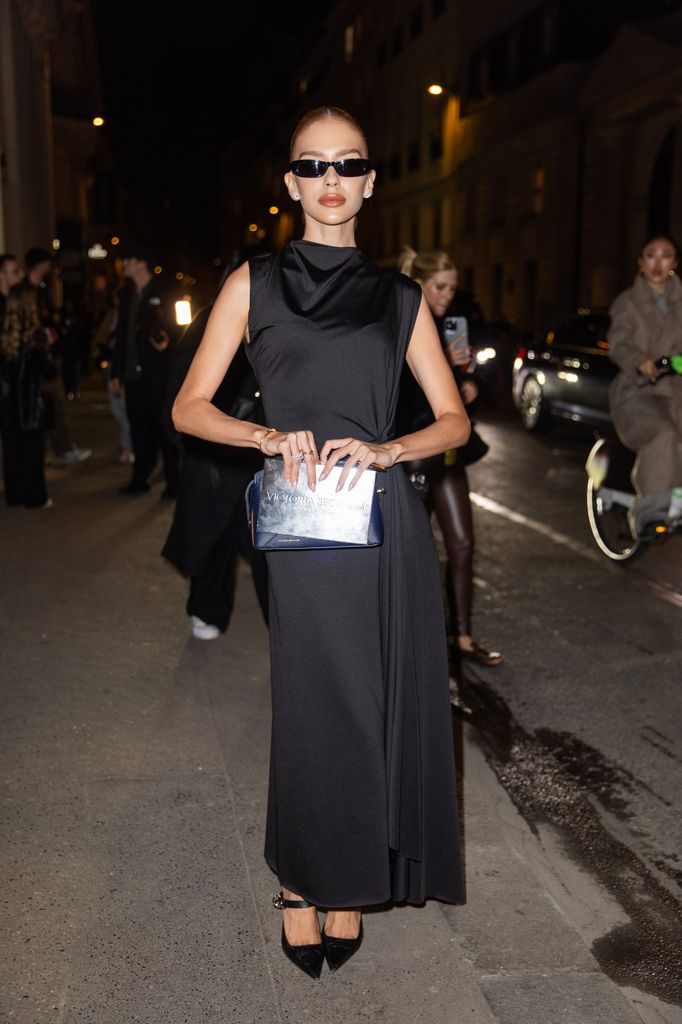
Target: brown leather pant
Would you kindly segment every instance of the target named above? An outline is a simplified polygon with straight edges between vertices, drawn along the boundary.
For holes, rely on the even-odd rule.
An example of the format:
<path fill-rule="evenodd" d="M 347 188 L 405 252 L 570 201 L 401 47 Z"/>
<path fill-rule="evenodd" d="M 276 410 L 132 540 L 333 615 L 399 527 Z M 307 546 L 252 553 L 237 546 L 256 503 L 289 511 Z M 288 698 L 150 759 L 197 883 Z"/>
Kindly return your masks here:
<path fill-rule="evenodd" d="M 407 474 L 420 473 L 426 478 L 426 492 L 423 496 L 428 511 L 434 513 L 443 535 L 447 556 L 448 589 L 454 606 L 451 610 L 451 620 L 459 636 L 471 636 L 472 576 L 474 545 L 473 521 L 466 467 L 458 462 L 451 466 L 445 466 L 444 457 L 440 455 L 434 458 L 406 464 Z"/>

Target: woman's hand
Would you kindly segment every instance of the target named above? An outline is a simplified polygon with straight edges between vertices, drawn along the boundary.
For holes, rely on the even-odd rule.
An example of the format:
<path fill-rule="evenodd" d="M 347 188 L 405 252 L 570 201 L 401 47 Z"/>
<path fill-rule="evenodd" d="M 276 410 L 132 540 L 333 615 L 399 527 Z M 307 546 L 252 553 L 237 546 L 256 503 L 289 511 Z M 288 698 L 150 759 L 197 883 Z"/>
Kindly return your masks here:
<path fill-rule="evenodd" d="M 356 470 L 348 488 L 352 489 L 357 483 L 365 469 L 374 464 L 387 469 L 394 465 L 401 448 L 394 444 L 374 444 L 351 438 L 327 440 L 320 454 L 324 467 L 319 479 L 325 479 L 341 459 L 347 460 L 342 470 L 337 487 L 337 491 L 342 490 L 351 473 Z"/>
<path fill-rule="evenodd" d="M 447 346 L 446 353 L 451 366 L 456 367 L 465 367 L 471 364 L 473 356 L 473 349 L 468 345 L 463 345 L 451 344 Z"/>
<path fill-rule="evenodd" d="M 653 360 L 647 357 L 641 361 L 638 367 L 638 372 L 647 377 L 651 383 L 655 383 L 657 381 L 659 374 L 658 370 Z"/>
<path fill-rule="evenodd" d="M 259 445 L 261 451 L 267 456 L 282 456 L 285 468 L 284 475 L 285 481 L 295 487 L 299 480 L 301 463 L 305 463 L 309 488 L 314 492 L 316 480 L 317 465 L 320 461 L 314 437 L 311 430 L 300 430 L 291 432 L 281 432 L 275 431 L 267 433 L 261 438 Z"/>

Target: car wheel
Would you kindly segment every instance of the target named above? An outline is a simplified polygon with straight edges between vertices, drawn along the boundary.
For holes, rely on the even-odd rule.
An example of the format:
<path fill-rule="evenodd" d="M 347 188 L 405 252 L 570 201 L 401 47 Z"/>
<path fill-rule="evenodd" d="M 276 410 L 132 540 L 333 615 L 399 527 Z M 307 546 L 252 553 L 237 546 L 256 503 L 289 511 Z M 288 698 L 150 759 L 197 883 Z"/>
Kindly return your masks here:
<path fill-rule="evenodd" d="M 536 377 L 531 375 L 527 377 L 522 387 L 519 400 L 519 408 L 523 425 L 529 432 L 542 432 L 548 429 L 550 420 L 542 387 Z"/>

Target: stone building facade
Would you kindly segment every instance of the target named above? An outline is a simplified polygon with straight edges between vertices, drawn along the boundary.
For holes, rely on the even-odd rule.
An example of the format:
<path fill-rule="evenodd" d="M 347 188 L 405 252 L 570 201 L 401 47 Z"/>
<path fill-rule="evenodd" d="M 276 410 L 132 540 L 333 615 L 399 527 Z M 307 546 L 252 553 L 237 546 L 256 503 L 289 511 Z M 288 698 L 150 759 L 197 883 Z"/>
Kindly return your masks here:
<path fill-rule="evenodd" d="M 372 199 L 362 212 L 359 243 L 378 263 L 396 265 L 402 246 L 448 248 L 459 268 L 461 285 L 476 294 L 487 318 L 532 327 L 548 326 L 582 306 L 603 307 L 633 278 L 639 246 L 651 229 L 679 233 L 682 226 L 682 16 L 681 3 L 653 0 L 646 4 L 592 5 L 564 0 L 403 0 L 390 5 L 339 0 L 330 13 L 323 36 L 264 115 L 252 139 L 226 155 L 225 167 L 246 166 L 244 178 L 231 180 L 224 217 L 224 241 L 235 249 L 256 237 L 277 248 L 299 228 L 281 180 L 288 158 L 288 136 L 304 111 L 327 102 L 354 111 L 366 129 L 379 180 Z M 427 94 L 427 86 L 436 81 L 445 88 L 440 97 Z"/>
<path fill-rule="evenodd" d="M 97 51 L 90 0 L 0 0 L 0 148 L 2 156 L 2 177 L 0 183 L 0 251 L 12 250 L 20 259 L 30 246 L 58 247 L 64 283 L 83 284 L 88 247 L 108 235 L 108 205 L 98 194 L 99 170 L 109 164 L 108 148 L 100 129 L 93 125 L 93 117 L 102 113 Z"/>
<path fill-rule="evenodd" d="M 49 46 L 59 31 L 59 10 L 55 0 L 0 0 L 0 251 L 12 250 L 20 256 L 32 244 L 50 245 L 55 219 L 54 172 L 51 121 L 51 76 Z"/>

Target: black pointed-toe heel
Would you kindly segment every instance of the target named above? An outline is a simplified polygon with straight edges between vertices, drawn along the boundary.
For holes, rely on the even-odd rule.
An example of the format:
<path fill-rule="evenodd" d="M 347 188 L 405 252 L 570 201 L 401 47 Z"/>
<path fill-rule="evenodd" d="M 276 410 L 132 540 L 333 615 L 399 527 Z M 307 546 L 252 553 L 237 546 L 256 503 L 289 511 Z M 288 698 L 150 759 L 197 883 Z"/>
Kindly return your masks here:
<path fill-rule="evenodd" d="M 363 940 L 363 923 L 361 919 L 358 936 L 354 939 L 339 938 L 330 936 L 323 930 L 322 935 L 325 956 L 330 970 L 333 973 L 345 964 L 358 950 Z"/>
<path fill-rule="evenodd" d="M 322 943 L 310 944 L 298 946 L 291 945 L 288 941 L 283 923 L 282 928 L 282 949 L 289 960 L 310 977 L 314 980 L 319 981 L 325 958 L 325 951 Z M 313 907 L 315 905 L 303 899 L 297 900 L 288 900 L 283 897 L 283 893 L 279 892 L 272 897 L 273 906 L 278 909 L 303 909 Z"/>

